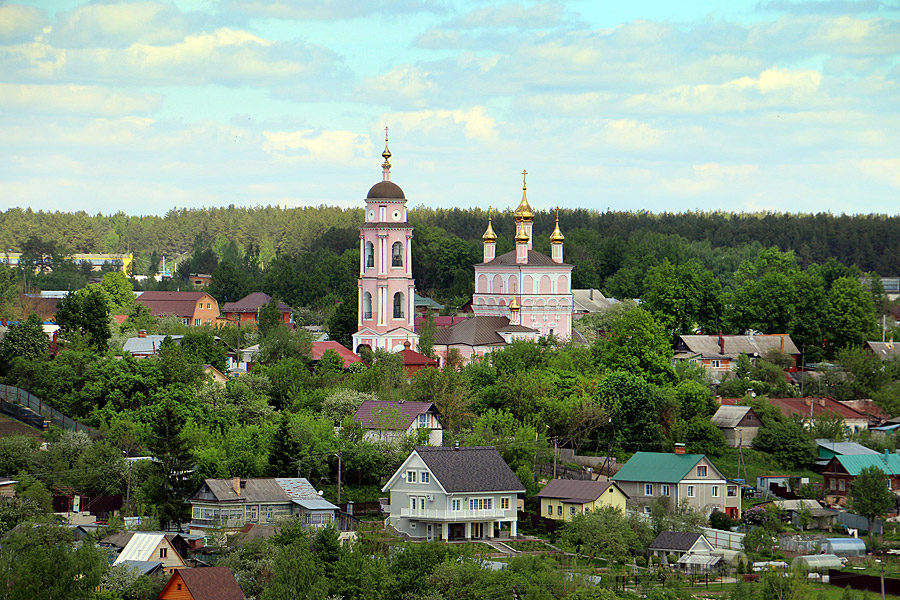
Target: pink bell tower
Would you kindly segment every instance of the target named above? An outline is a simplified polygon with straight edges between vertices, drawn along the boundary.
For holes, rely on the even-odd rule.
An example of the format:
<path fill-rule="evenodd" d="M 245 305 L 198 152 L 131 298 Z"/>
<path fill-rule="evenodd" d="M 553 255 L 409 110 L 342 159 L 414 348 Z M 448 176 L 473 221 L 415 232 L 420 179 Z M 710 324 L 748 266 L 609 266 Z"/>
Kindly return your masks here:
<path fill-rule="evenodd" d="M 360 274 L 358 282 L 358 331 L 353 336 L 353 350 L 357 351 L 362 345 L 373 349 L 380 348 L 390 351 L 401 351 L 404 347 L 404 342 L 409 341 L 413 350 L 417 348 L 418 337 L 414 330 L 414 281 L 412 276 L 411 253 L 412 226 L 408 223 L 406 200 L 403 190 L 390 180 L 390 152 L 388 146 L 388 129 L 386 126 L 382 168 L 383 180 L 371 187 L 367 195 L 365 221 L 360 230 Z"/>

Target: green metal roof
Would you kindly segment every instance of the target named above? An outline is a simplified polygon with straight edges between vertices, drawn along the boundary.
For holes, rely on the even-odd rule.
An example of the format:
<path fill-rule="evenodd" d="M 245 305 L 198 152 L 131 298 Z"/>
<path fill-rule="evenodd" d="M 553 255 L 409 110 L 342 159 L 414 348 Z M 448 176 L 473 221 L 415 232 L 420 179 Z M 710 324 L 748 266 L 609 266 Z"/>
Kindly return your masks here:
<path fill-rule="evenodd" d="M 699 454 L 684 454 L 641 452 L 636 452 L 611 479 L 615 481 L 659 482 L 670 483 L 675 483 L 684 479 L 705 455 Z"/>
<path fill-rule="evenodd" d="M 869 455 L 838 455 L 834 457 L 844 468 L 851 476 L 857 476 L 863 468 L 874 466 L 890 475 L 895 475 L 900 474 L 900 456 L 892 453 L 887 454 Z"/>

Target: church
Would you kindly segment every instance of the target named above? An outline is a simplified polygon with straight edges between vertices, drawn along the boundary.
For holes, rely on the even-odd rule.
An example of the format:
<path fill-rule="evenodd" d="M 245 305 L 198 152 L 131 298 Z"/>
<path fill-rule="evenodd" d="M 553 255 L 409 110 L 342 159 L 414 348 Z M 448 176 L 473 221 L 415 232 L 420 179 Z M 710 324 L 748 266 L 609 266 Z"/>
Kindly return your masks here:
<path fill-rule="evenodd" d="M 473 316 L 448 328 L 438 328 L 435 335 L 434 353 L 442 365 L 452 351 L 466 362 L 516 340 L 537 340 L 542 337 L 551 337 L 563 341 L 571 340 L 573 332 L 574 299 L 571 288 L 572 265 L 563 262 L 564 237 L 559 228 L 558 210 L 555 229 L 550 233 L 551 257 L 536 251 L 532 247 L 534 213 L 527 199 L 527 172 L 523 172 L 523 190 L 521 202 L 514 213 L 515 250 L 496 257 L 497 236 L 494 231 L 491 211 L 483 238 L 483 261 L 475 266 L 475 291 L 472 302 Z M 360 229 L 360 246 L 361 254 L 358 299 L 358 332 L 352 336 L 356 352 L 362 346 L 399 352 L 407 341 L 415 351 L 419 339 L 414 327 L 414 284 L 411 261 L 412 226 L 407 221 L 406 198 L 401 188 L 390 180 L 390 154 L 386 138 L 382 169 L 383 180 L 372 186 L 367 195 L 365 222 Z"/>

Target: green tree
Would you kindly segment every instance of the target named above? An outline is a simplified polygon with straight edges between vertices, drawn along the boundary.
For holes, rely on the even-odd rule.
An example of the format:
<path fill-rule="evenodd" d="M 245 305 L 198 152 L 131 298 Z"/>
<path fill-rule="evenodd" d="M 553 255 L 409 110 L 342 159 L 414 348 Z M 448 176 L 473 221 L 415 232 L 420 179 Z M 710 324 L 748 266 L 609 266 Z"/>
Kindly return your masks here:
<path fill-rule="evenodd" d="M 348 297 L 337 303 L 333 312 L 325 321 L 324 327 L 332 340 L 336 341 L 347 348 L 352 348 L 352 336 L 357 330 L 357 308 L 355 298 Z"/>
<path fill-rule="evenodd" d="M 126 276 L 120 270 L 104 273 L 101 284 L 101 286 L 107 294 L 110 301 L 110 311 L 116 314 L 130 314 L 135 302 L 133 286 Z"/>
<path fill-rule="evenodd" d="M 872 529 L 871 524 L 876 518 L 881 517 L 889 510 L 895 507 L 896 500 L 890 488 L 888 475 L 877 466 L 872 465 L 862 469 L 853 481 L 849 493 L 849 502 L 850 510 L 868 519 L 870 523 L 869 532 L 871 537 Z"/>
<path fill-rule="evenodd" d="M 830 346 L 835 349 L 853 346 L 858 346 L 868 340 L 874 339 L 877 329 L 875 309 L 871 294 L 864 287 L 858 278 L 842 277 L 834 282 L 828 293 L 828 310 L 826 320 L 826 333 Z"/>
<path fill-rule="evenodd" d="M 662 439 L 662 433 L 659 421 L 659 397 L 651 392 L 651 388 L 643 378 L 628 372 L 616 371 L 601 380 L 594 392 L 595 398 L 612 414 L 610 426 L 604 428 L 599 432 L 601 440 L 629 451 L 651 451 L 660 449 Z"/>
<path fill-rule="evenodd" d="M 0 344 L 0 372 L 6 373 L 14 360 L 21 357 L 31 361 L 49 354 L 49 340 L 43 331 L 41 318 L 36 314 L 32 313 L 27 320 L 11 326 Z"/>
<path fill-rule="evenodd" d="M 260 308 L 258 318 L 258 329 L 261 336 L 266 337 L 273 331 L 278 328 L 283 328 L 283 315 L 280 301 L 277 296 L 272 296 L 269 301 Z"/>
<path fill-rule="evenodd" d="M 713 456 L 719 456 L 725 451 L 726 443 L 722 431 L 705 416 L 696 416 L 691 419 L 681 423 L 678 429 L 681 440 L 687 441 L 687 449 L 689 453 L 705 454 Z"/>
<path fill-rule="evenodd" d="M 297 454 L 297 444 L 293 437 L 290 426 L 290 413 L 286 412 L 282 412 L 279 422 L 279 428 L 274 438 L 272 448 L 269 456 L 270 472 L 273 477 L 295 477 L 297 472 L 295 458 Z"/>
<path fill-rule="evenodd" d="M 710 390 L 707 386 L 697 382 L 688 380 L 680 382 L 675 388 L 674 392 L 679 405 L 679 417 L 685 421 L 689 421 L 695 417 L 707 417 L 715 413 L 718 406 Z"/>
<path fill-rule="evenodd" d="M 640 375 L 651 383 L 662 384 L 670 382 L 675 376 L 671 365 L 673 352 L 669 337 L 663 327 L 657 323 L 649 313 L 639 308 L 635 308 L 625 313 L 609 325 L 610 329 L 592 345 L 592 352 L 599 367 L 609 371 L 622 370 Z"/>
<path fill-rule="evenodd" d="M 224 259 L 212 272 L 210 281 L 207 291 L 221 304 L 227 302 L 236 302 L 252 292 L 253 282 L 251 277 L 233 263 Z"/>
<path fill-rule="evenodd" d="M 591 556 L 591 558 L 598 557 L 621 560 L 643 548 L 642 536 L 635 529 L 635 525 L 619 508 L 604 506 L 588 514 L 576 515 L 562 527 L 560 537 L 563 543 L 577 552 Z M 646 523 L 642 526 L 649 531 L 649 527 Z"/>
<path fill-rule="evenodd" d="M 816 458 L 815 444 L 808 436 L 799 422 L 790 419 L 765 423 L 759 430 L 758 435 L 754 438 L 753 447 L 758 450 L 772 454 L 781 465 L 787 468 L 806 468 L 811 467 Z"/>
<path fill-rule="evenodd" d="M 187 440 L 182 431 L 184 414 L 171 399 L 166 398 L 155 406 L 156 415 L 152 423 L 151 437 L 148 441 L 148 449 L 156 460 L 153 464 L 151 477 L 146 481 L 145 492 L 159 519 L 161 528 L 165 531 L 170 523 L 180 524 L 190 516 L 190 508 L 186 501 L 193 488 L 190 472 L 193 464 Z"/>
<path fill-rule="evenodd" d="M 427 356 L 434 358 L 433 351 L 435 341 L 436 329 L 433 311 L 426 309 L 424 320 L 419 328 L 419 334 L 418 351 Z"/>
<path fill-rule="evenodd" d="M 108 296 L 101 286 L 93 285 L 76 292 L 69 294 L 59 302 L 56 316 L 57 321 L 63 334 L 81 334 L 93 349 L 99 351 L 105 351 L 111 335 L 109 323 L 109 305 Z"/>

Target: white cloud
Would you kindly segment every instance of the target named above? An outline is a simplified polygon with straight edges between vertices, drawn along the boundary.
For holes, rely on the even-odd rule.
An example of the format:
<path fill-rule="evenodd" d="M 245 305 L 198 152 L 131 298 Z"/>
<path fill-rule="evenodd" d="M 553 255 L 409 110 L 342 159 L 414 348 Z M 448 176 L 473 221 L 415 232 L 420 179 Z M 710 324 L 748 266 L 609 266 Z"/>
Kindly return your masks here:
<path fill-rule="evenodd" d="M 44 39 L 55 46 L 67 48 L 80 47 L 124 48 L 136 43 L 163 45 L 175 43 L 184 38 L 187 32 L 187 24 L 184 15 L 168 4 L 138 1 L 84 4 L 61 16 Z"/>
<path fill-rule="evenodd" d="M 896 188 L 900 188 L 900 158 L 890 158 L 888 159 L 867 159 L 861 160 L 856 163 L 859 169 L 867 175 L 881 182 L 887 183 Z"/>
<path fill-rule="evenodd" d="M 646 123 L 642 123 L 632 119 L 621 119 L 607 122 L 603 129 L 603 138 L 605 143 L 609 145 L 631 149 L 646 149 L 655 147 L 663 143 L 665 132 Z"/>
<path fill-rule="evenodd" d="M 263 133 L 266 142 L 262 145 L 265 151 L 274 154 L 282 154 L 294 157 L 300 156 L 308 160 L 338 163 L 351 163 L 364 156 L 371 156 L 373 152 L 373 146 L 369 137 L 349 131 L 329 131 L 317 132 L 310 130 L 298 131 L 268 131 Z"/>
<path fill-rule="evenodd" d="M 0 43 L 20 42 L 30 39 L 39 34 L 48 21 L 44 11 L 35 7 L 12 4 L 1 4 L 0 9 Z"/>
<path fill-rule="evenodd" d="M 419 111 L 390 113 L 381 117 L 380 121 L 390 124 L 392 130 L 402 131 L 404 136 L 452 137 L 456 136 L 461 132 L 467 139 L 478 140 L 482 142 L 492 142 L 498 139 L 495 119 L 488 114 L 487 109 L 483 106 L 475 106 L 467 109 L 447 110 L 425 110 Z"/>
<path fill-rule="evenodd" d="M 379 2 L 365 2 L 353 0 L 227 0 L 220 3 L 225 11 L 262 18 L 319 21 L 333 21 L 353 19 L 369 16 L 380 15 L 387 17 L 398 14 L 405 14 L 419 12 L 442 12 L 446 10 L 446 3 L 433 0 L 383 0 Z"/>
<path fill-rule="evenodd" d="M 161 96 L 157 94 L 144 94 L 117 92 L 107 88 L 69 84 L 49 84 L 45 85 L 0 83 L 0 106 L 3 110 L 50 114 L 119 116 L 133 114 L 143 114 L 155 111 L 161 103 Z"/>
<path fill-rule="evenodd" d="M 558 3 L 536 3 L 528 6 L 515 3 L 509 3 L 475 9 L 459 17 L 453 19 L 438 27 L 452 29 L 500 28 L 509 27 L 520 29 L 543 29 L 558 25 L 562 19 L 563 13 L 563 6 Z"/>

